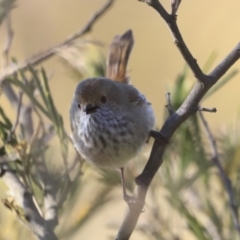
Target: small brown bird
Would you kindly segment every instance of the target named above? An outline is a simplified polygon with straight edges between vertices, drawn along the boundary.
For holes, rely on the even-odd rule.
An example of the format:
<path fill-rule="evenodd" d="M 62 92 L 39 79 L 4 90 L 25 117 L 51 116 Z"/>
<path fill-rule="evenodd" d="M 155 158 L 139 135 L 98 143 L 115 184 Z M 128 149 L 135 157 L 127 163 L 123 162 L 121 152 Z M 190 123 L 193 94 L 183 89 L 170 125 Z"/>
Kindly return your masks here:
<path fill-rule="evenodd" d="M 128 78 L 126 75 L 127 62 L 134 43 L 132 32 L 133 31 L 129 30 L 121 36 L 116 36 L 110 46 L 109 51 L 107 64 L 106 77 L 99 77 L 86 79 L 77 85 L 70 111 L 70 118 L 72 133 L 74 144 L 79 153 L 88 161 L 99 167 L 106 168 L 121 168 L 121 173 L 124 199 L 129 202 L 131 198 L 127 195 L 125 190 L 123 169 L 126 163 L 137 155 L 149 138 L 149 134 L 153 127 L 155 120 L 153 110 L 151 105 L 139 91 L 131 85 L 128 84 Z"/>

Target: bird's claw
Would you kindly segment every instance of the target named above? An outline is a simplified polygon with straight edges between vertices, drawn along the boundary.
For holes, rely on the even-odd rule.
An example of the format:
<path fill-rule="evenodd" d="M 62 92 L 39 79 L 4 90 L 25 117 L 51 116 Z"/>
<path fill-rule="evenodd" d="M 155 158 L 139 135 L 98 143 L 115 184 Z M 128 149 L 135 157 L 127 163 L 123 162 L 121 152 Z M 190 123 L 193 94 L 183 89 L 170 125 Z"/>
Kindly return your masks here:
<path fill-rule="evenodd" d="M 139 204 L 142 208 L 141 212 L 144 212 L 143 206 L 144 204 L 138 200 L 138 199 L 133 196 L 127 195 L 127 193 L 124 197 L 125 202 L 127 203 L 129 208 L 132 209 L 139 209 Z"/>
<path fill-rule="evenodd" d="M 149 135 L 155 139 L 156 140 L 158 140 L 165 144 L 168 144 L 169 142 L 167 138 L 163 136 L 160 132 L 152 130 L 151 130 L 149 134 Z"/>
<path fill-rule="evenodd" d="M 124 199 L 127 204 L 130 205 L 134 204 L 138 201 L 137 200 L 134 196 L 126 195 L 128 194 L 124 195 Z"/>

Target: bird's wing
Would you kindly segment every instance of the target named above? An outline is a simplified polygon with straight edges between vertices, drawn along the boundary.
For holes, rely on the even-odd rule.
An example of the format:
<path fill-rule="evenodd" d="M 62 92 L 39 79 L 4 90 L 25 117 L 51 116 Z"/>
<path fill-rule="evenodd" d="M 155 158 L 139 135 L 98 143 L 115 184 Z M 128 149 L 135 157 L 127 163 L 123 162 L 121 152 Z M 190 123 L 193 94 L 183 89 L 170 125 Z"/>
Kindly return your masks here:
<path fill-rule="evenodd" d="M 128 96 L 130 103 L 132 103 L 134 105 L 149 105 L 152 103 L 149 103 L 145 97 L 145 96 L 132 86 L 130 85 L 128 85 Z"/>

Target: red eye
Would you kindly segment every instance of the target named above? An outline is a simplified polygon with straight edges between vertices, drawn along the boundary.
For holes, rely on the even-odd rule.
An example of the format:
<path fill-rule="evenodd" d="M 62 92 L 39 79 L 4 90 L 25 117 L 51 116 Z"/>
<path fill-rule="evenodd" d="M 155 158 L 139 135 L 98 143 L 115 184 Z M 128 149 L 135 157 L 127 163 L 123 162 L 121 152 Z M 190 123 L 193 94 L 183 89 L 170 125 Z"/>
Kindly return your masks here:
<path fill-rule="evenodd" d="M 107 97 L 103 95 L 103 96 L 100 97 L 100 99 L 101 103 L 105 104 L 107 101 Z"/>

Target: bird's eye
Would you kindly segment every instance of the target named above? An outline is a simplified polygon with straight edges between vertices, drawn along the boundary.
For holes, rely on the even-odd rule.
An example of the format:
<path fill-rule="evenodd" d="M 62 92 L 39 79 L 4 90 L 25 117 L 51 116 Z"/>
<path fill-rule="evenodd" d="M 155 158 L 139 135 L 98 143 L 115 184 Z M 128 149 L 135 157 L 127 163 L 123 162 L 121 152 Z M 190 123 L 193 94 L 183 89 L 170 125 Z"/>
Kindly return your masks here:
<path fill-rule="evenodd" d="M 78 105 L 77 105 L 80 110 L 81 108 L 81 106 L 79 102 Z"/>
<path fill-rule="evenodd" d="M 100 99 L 101 103 L 105 104 L 107 101 L 107 97 L 103 95 L 103 96 L 100 97 Z"/>

